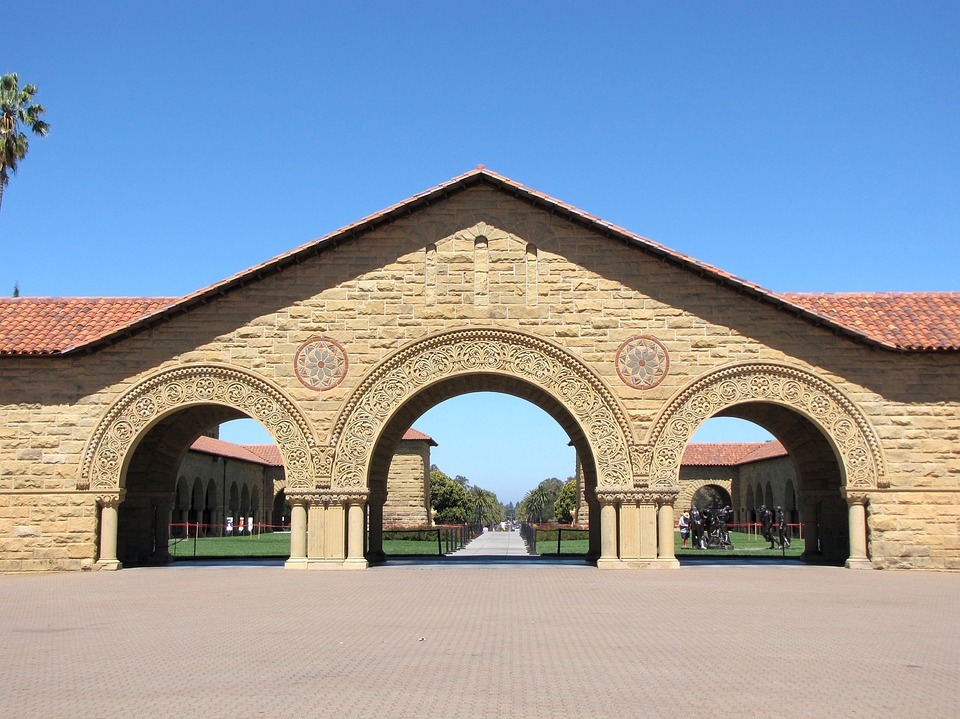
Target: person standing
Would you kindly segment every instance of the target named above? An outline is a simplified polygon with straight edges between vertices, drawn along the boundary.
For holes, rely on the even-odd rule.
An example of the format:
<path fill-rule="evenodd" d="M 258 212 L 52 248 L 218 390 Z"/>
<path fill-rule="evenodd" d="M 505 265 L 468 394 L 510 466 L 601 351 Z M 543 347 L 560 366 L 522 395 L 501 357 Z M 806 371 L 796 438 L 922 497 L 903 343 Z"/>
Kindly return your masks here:
<path fill-rule="evenodd" d="M 684 511 L 681 515 L 678 521 L 678 526 L 681 538 L 681 548 L 683 549 L 687 548 L 687 544 L 690 534 L 690 515 L 689 511 Z"/>

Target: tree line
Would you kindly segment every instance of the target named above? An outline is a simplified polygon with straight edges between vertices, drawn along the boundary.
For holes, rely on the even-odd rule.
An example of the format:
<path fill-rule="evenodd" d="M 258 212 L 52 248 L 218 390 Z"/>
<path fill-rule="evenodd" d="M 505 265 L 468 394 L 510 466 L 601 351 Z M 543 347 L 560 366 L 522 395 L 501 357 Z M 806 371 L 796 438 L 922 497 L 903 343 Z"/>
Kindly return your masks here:
<path fill-rule="evenodd" d="M 430 473 L 431 483 L 431 505 L 433 509 L 435 523 L 442 525 L 477 524 L 489 526 L 508 520 L 542 523 L 572 523 L 576 506 L 576 481 L 572 476 L 564 482 L 556 478 L 545 479 L 527 493 L 517 505 L 501 503 L 494 492 L 471 484 L 467 478 L 460 475 L 451 477 L 432 464 Z"/>

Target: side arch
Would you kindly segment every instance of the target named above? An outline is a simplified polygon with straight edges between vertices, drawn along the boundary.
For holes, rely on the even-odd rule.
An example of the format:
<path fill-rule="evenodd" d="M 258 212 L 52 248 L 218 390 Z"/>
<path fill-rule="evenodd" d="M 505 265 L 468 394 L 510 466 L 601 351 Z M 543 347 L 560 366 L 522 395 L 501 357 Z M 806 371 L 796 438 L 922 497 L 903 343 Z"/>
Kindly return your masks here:
<path fill-rule="evenodd" d="M 197 364 L 164 370 L 138 383 L 121 395 L 108 409 L 98 424 L 85 449 L 77 485 L 82 490 L 119 491 L 125 469 L 135 445 L 158 422 L 178 411 L 191 407 L 214 404 L 231 408 L 260 422 L 276 440 L 284 461 L 288 485 L 309 490 L 315 482 L 317 461 L 320 454 L 309 423 L 294 402 L 272 383 L 247 371 L 216 364 Z"/>
<path fill-rule="evenodd" d="M 676 483 L 684 449 L 695 431 L 703 421 L 729 408 L 746 403 L 769 403 L 793 410 L 817 427 L 834 448 L 842 468 L 842 482 L 846 488 L 867 489 L 885 486 L 883 460 L 877 435 L 860 409 L 834 385 L 804 370 L 774 363 L 749 363 L 722 368 L 697 379 L 679 393 L 661 410 L 649 433 L 650 476 L 653 483 L 667 485 Z"/>
<path fill-rule="evenodd" d="M 559 402 L 582 427 L 597 464 L 597 487 L 634 488 L 631 458 L 632 437 L 625 414 L 612 393 L 587 365 L 558 346 L 541 339 L 515 331 L 487 328 L 473 328 L 443 332 L 417 341 L 393 354 L 374 368 L 354 391 L 335 422 L 331 443 L 335 448 L 332 465 L 331 488 L 356 491 L 366 489 L 372 456 L 385 426 L 406 400 L 427 386 L 455 376 L 474 374 L 503 375 L 519 379 L 540 388 Z"/>

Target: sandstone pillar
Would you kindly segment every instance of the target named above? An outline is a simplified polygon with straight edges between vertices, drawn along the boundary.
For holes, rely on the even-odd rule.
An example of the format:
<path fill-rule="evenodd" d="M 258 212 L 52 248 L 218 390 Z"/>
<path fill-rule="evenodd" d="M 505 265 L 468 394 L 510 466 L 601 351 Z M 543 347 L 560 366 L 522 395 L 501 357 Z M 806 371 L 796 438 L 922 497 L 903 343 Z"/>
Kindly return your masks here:
<path fill-rule="evenodd" d="M 121 495 L 98 495 L 97 500 L 100 511 L 100 546 L 99 557 L 95 565 L 97 569 L 110 570 L 116 570 L 122 568 L 117 556 L 118 507 L 121 501 Z"/>
<path fill-rule="evenodd" d="M 359 497 L 351 497 L 348 503 L 347 525 L 348 531 L 347 556 L 344 562 L 344 568 L 366 569 L 368 564 L 364 556 L 364 544 L 365 526 L 364 499 Z"/>
<path fill-rule="evenodd" d="M 289 496 L 291 507 L 291 556 L 285 564 L 285 568 L 305 568 L 307 564 L 307 511 L 308 501 L 304 498 Z"/>
<path fill-rule="evenodd" d="M 638 504 L 639 512 L 640 547 L 640 559 L 644 561 L 652 561 L 657 559 L 658 553 L 657 505 L 651 496 L 642 496 Z"/>
<path fill-rule="evenodd" d="M 597 562 L 597 567 L 607 569 L 618 568 L 620 564 L 618 554 L 617 529 L 618 510 L 613 498 L 598 497 L 600 504 L 600 515 L 601 555 Z"/>
<path fill-rule="evenodd" d="M 866 521 L 866 505 L 869 497 L 863 493 L 847 493 L 846 498 L 848 504 L 849 522 L 849 541 L 850 547 L 849 556 L 845 563 L 845 567 L 861 569 L 873 567 L 867 556 Z"/>
<path fill-rule="evenodd" d="M 637 502 L 628 499 L 620 502 L 619 513 L 619 560 L 624 561 L 638 561 L 642 555 L 642 534 L 641 517 L 642 508 Z"/>
<path fill-rule="evenodd" d="M 659 505 L 658 518 L 658 562 L 665 567 L 672 568 L 680 567 L 675 555 L 674 507 L 672 503 L 665 500 Z"/>

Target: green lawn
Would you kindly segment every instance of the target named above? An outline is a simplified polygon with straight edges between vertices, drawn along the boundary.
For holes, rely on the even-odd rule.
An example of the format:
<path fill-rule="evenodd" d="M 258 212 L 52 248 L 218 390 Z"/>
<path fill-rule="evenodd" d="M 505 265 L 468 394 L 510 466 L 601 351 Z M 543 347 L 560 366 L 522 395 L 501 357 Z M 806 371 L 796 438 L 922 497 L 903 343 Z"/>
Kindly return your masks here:
<path fill-rule="evenodd" d="M 170 540 L 169 549 L 171 556 L 176 558 L 269 557 L 290 557 L 290 535 L 288 531 L 246 536 L 212 537 L 193 539 Z"/>
<path fill-rule="evenodd" d="M 783 552 L 768 549 L 769 543 L 761 537 L 747 533 L 731 532 L 730 537 L 734 548 L 730 550 L 710 550 L 680 549 L 681 541 L 679 532 L 675 532 L 675 551 L 678 557 L 703 557 L 707 556 L 750 557 L 798 557 L 804 552 L 804 541 L 799 539 L 791 539 L 791 547 Z M 568 539 L 566 529 L 561 537 L 560 555 L 586 555 L 589 548 L 587 539 Z M 538 532 L 537 553 L 543 555 L 557 555 L 556 531 L 551 531 L 552 538 L 541 539 Z M 578 533 L 571 532 L 570 537 L 577 537 Z"/>
<path fill-rule="evenodd" d="M 290 557 L 290 532 L 277 532 L 246 536 L 214 537 L 170 540 L 169 551 L 172 557 L 181 559 L 206 558 Z M 407 538 L 390 538 L 391 534 L 402 536 L 402 533 L 387 533 L 383 543 L 384 553 L 389 556 L 418 555 L 427 555 L 436 556 L 440 553 L 435 530 L 424 532 L 407 534 Z"/>

